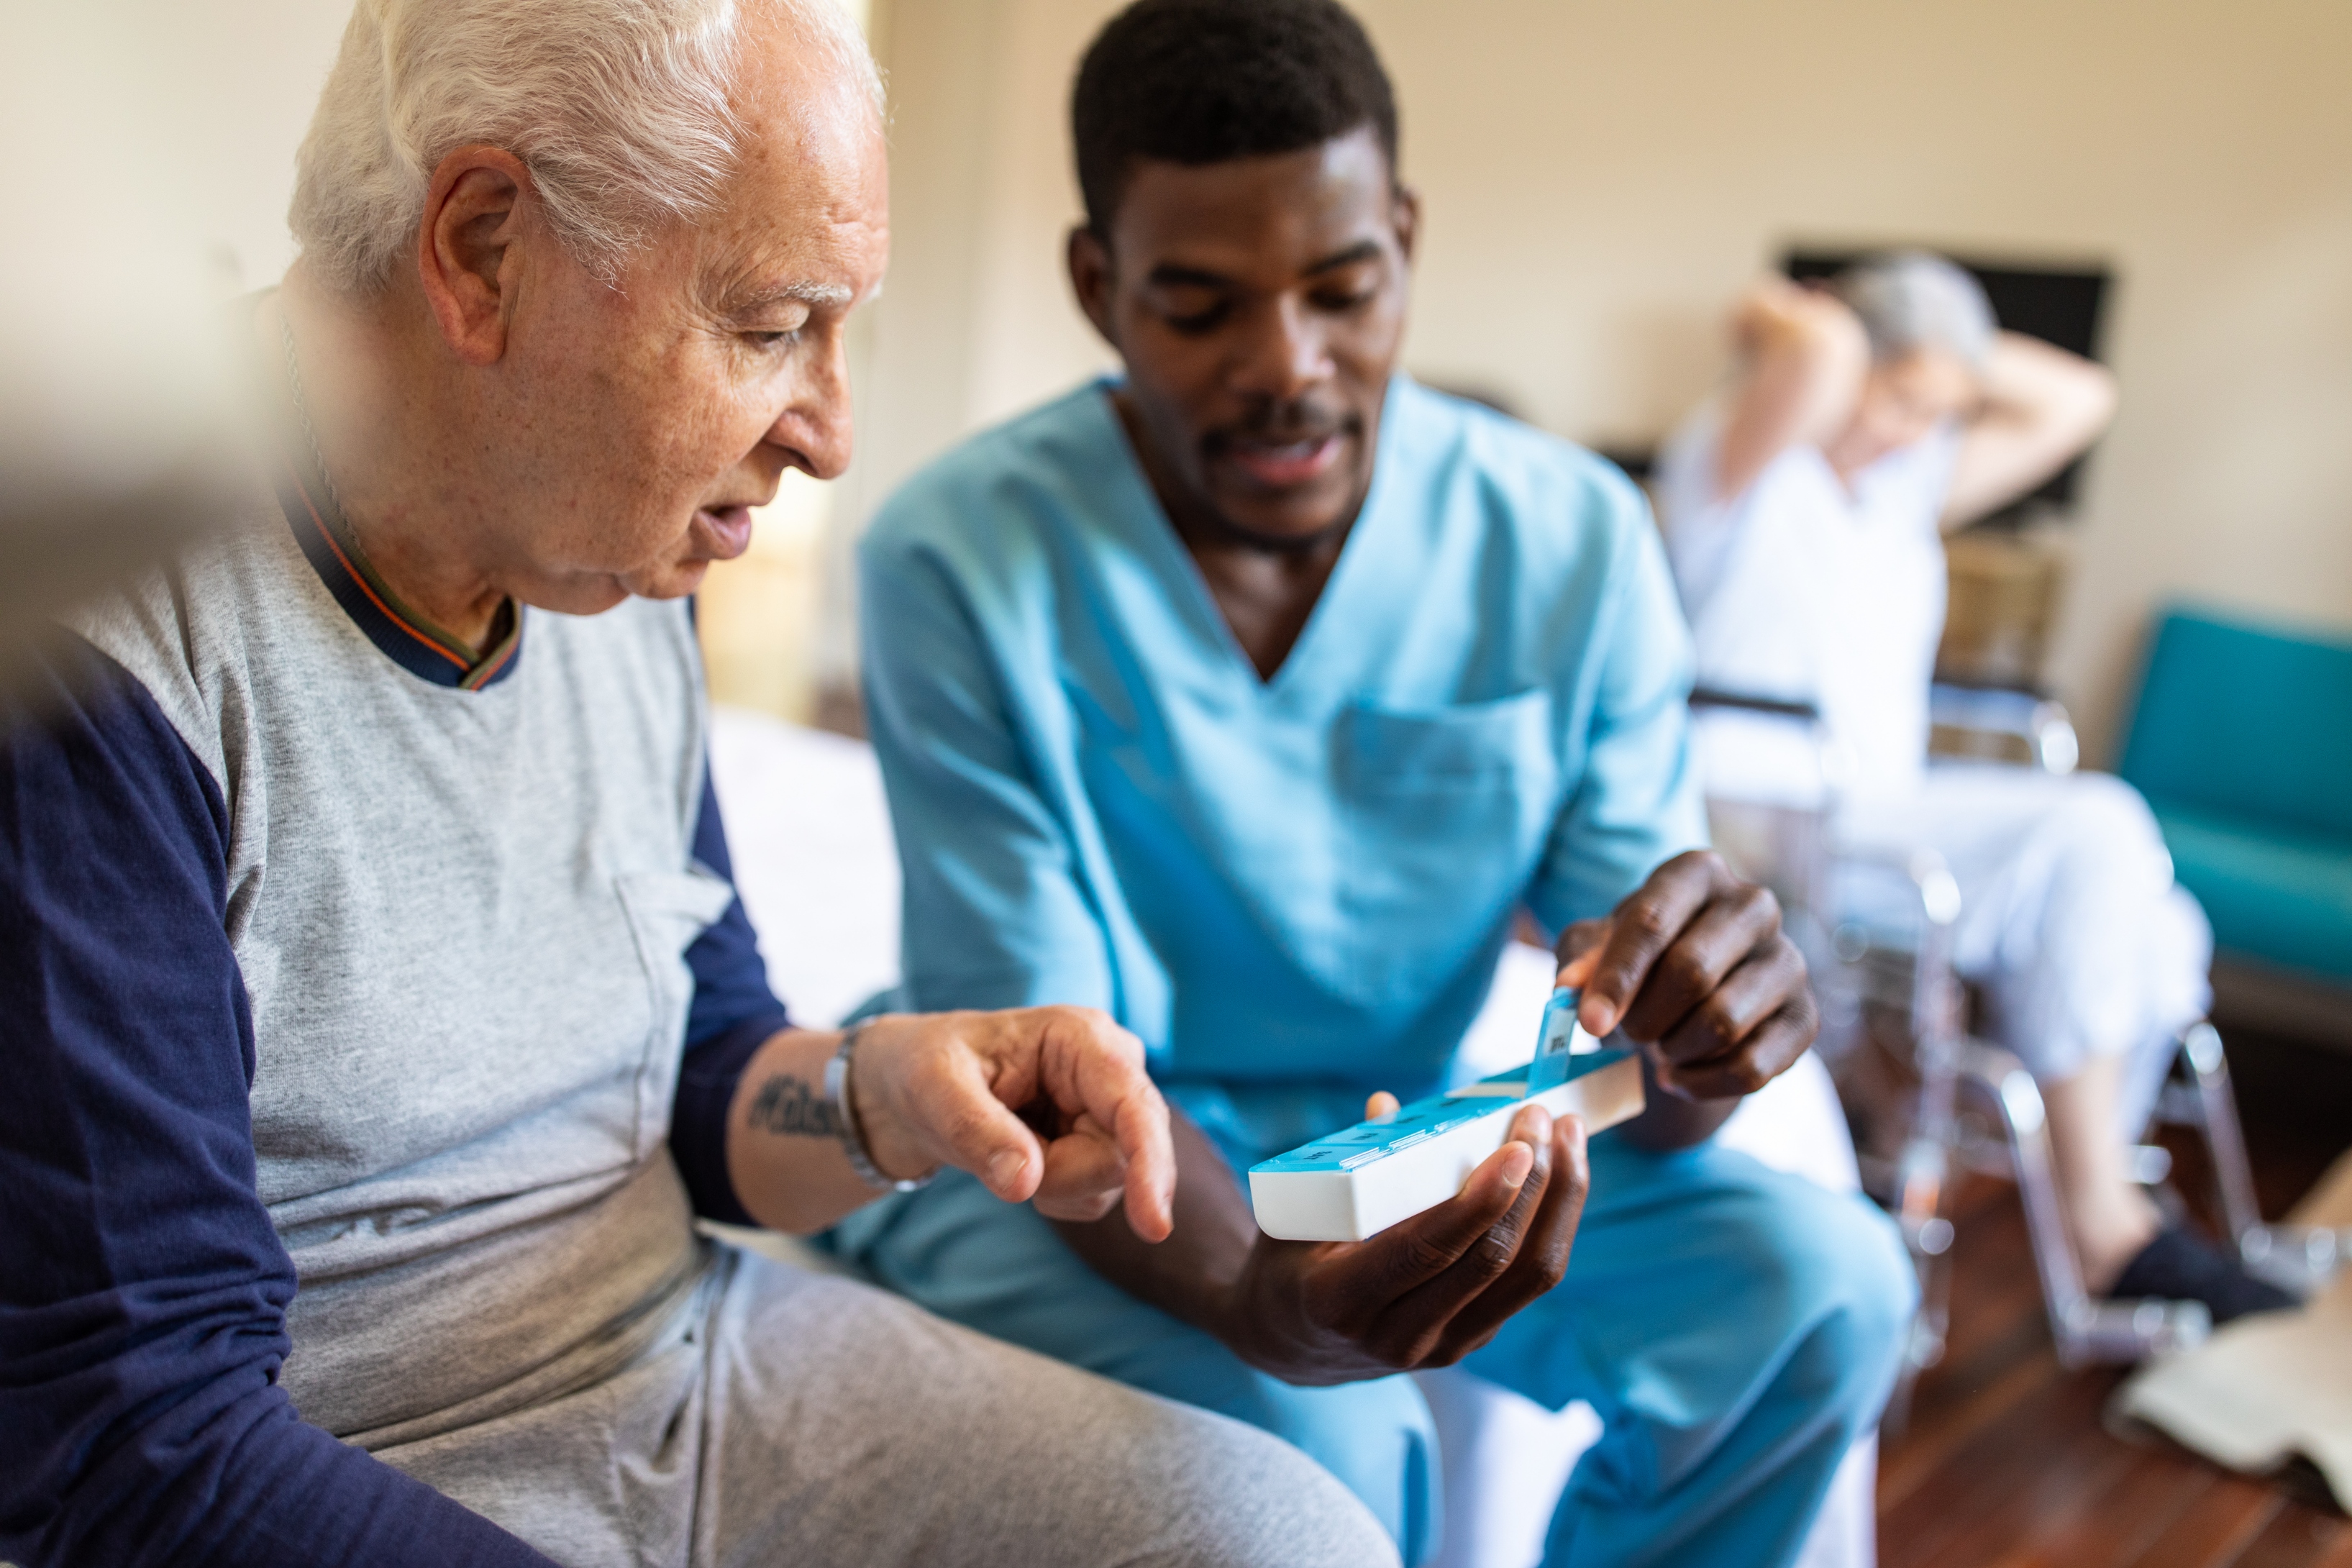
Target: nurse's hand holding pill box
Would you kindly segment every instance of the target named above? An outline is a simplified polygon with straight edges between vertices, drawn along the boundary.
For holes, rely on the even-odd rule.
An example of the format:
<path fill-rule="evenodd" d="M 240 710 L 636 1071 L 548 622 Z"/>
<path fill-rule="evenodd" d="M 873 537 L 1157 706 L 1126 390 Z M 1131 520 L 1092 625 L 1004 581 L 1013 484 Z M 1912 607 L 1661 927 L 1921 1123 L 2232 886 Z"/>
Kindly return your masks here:
<path fill-rule="evenodd" d="M 1264 1233 L 1213 1143 L 1181 1114 L 1171 1118 L 1179 1170 L 1173 1235 L 1157 1246 L 1141 1243 L 1119 1218 L 1057 1226 L 1070 1245 L 1114 1282 L 1218 1337 L 1247 1363 L 1293 1384 L 1337 1384 L 1458 1362 L 1564 1276 L 1590 1181 L 1584 1118 L 1549 1110 L 1538 1095 L 1514 1089 L 1501 1143 L 1473 1166 L 1456 1191 L 1402 1218 L 1372 1213 L 1349 1230 L 1366 1239 L 1285 1239 Z M 1609 1072 L 1580 1073 L 1580 1060 L 1637 1060 L 1648 1094 L 1616 1134 L 1660 1150 L 1689 1145 L 1711 1134 L 1743 1096 L 1788 1068 L 1811 1043 L 1819 1023 L 1801 958 L 1784 933 L 1770 893 L 1735 878 L 1713 852 L 1695 851 L 1666 862 L 1608 916 L 1571 925 L 1559 940 L 1559 985 L 1574 993 L 1572 1029 L 1560 1035 L 1560 1006 L 1548 1013 L 1547 1042 L 1559 1033 L 1559 1070 L 1570 1089 Z M 1373 1095 L 1368 1118 L 1401 1112 L 1392 1096 Z M 1451 1130 L 1444 1110 L 1430 1123 L 1433 1138 Z"/>
<path fill-rule="evenodd" d="M 1517 1110 L 1537 1106 L 1557 1121 L 1571 1116 L 1591 1132 L 1614 1125 L 1640 1112 L 1644 1100 L 1640 1067 L 1627 1049 L 1607 1049 L 1578 1023 L 1579 992 L 1558 986 L 1543 1012 L 1531 1063 L 1404 1106 L 1389 1094 L 1372 1095 L 1363 1121 L 1252 1166 L 1247 1178 L 1258 1227 L 1272 1238 L 1303 1241 L 1360 1241 L 1454 1196 L 1484 1158 L 1499 1152 Z"/>

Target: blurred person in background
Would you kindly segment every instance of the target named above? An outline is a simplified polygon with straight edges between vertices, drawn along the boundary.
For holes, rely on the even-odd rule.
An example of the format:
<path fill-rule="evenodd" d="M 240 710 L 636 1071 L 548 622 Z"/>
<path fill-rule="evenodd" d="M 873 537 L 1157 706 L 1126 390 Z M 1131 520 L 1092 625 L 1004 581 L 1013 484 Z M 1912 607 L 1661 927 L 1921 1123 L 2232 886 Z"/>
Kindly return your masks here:
<path fill-rule="evenodd" d="M 795 1027 L 769 987 L 707 774 L 702 677 L 686 599 L 712 561 L 738 555 L 787 467 L 829 479 L 850 456 L 845 319 L 879 285 L 888 245 L 880 88 L 856 27 L 819 0 L 361 0 L 301 152 L 292 224 L 303 251 L 283 285 L 236 310 L 265 422 L 233 526 L 75 613 L 40 674 L 42 710 L 0 731 L 0 1558 L 32 1568 L 236 1563 L 242 1568 L 614 1568 L 640 1563 L 972 1564 L 1174 1561 L 1284 1568 L 1394 1561 L 1376 1521 L 1328 1476 L 1263 1433 L 993 1342 L 870 1288 L 709 1240 L 697 1217 L 804 1231 L 949 1166 L 976 1170 L 993 1201 L 1087 1220 L 1124 1200 L 1139 1236 L 1165 1237 L 1174 1175 L 1164 1109 L 1131 1035 L 1076 1008 L 877 1018 L 846 1034 Z"/>
<path fill-rule="evenodd" d="M 1177 1112 L 1177 1231 L 1148 1247 L 1123 1219 L 1055 1225 L 954 1176 L 845 1220 L 835 1242 L 878 1279 L 943 1314 L 1076 1364 L 1267 1427 L 1304 1447 L 1367 1500 L 1412 1559 L 1433 1544 L 1440 1462 L 1414 1368 L 1453 1365 L 1556 1408 L 1588 1400 L 1606 1426 L 1552 1516 L 1551 1562 L 1760 1566 L 1796 1557 L 1843 1457 L 1875 1424 L 1906 1332 L 1914 1286 L 1891 1225 L 1864 1201 L 1768 1168 L 1713 1137 L 1742 1099 L 1801 1058 L 1817 1022 L 1802 966 L 1769 897 L 1711 855 L 1686 747 L 1689 647 L 1646 504 L 1605 461 L 1400 373 L 1420 207 L 1399 177 L 1397 107 L 1370 39 L 1332 0 L 1142 0 L 1106 25 L 1081 64 L 1071 114 L 1086 220 L 1067 239 L 1074 292 L 1124 369 L 974 437 L 915 477 L 885 505 L 860 549 L 866 700 L 905 864 L 906 988 L 916 1006 L 1084 1002 L 1136 1029 Z M 1439 1089 L 1522 909 L 1546 928 L 1587 1027 L 1639 1044 L 1652 1085 L 1647 1111 L 1586 1143 L 1576 1119 L 1517 1113 L 1540 1161 L 1477 1171 L 1459 1196 L 1358 1244 L 1280 1241 L 1259 1233 L 1237 1172 L 1364 1115 L 1370 1092 Z"/>
<path fill-rule="evenodd" d="M 1988 993 L 1997 1038 L 2028 1065 L 2042 1087 L 2070 1237 L 2094 1294 L 2201 1300 L 2219 1321 L 2293 1302 L 2223 1251 L 2168 1223 L 2133 1175 L 2127 1150 L 2144 1124 L 2179 1033 L 2206 1008 L 2210 934 L 2192 896 L 2177 886 L 2157 823 L 2135 791 L 2112 776 L 1927 760 L 1928 698 L 1947 603 L 1943 536 L 2024 496 L 2086 448 L 2110 424 L 2117 395 L 2109 372 L 2047 343 L 1998 328 L 1980 288 L 1963 268 L 1933 255 L 1907 251 L 1866 258 L 1818 289 L 1771 278 L 1754 286 L 1735 312 L 1736 384 L 1696 412 L 1663 452 L 1656 490 L 1677 586 L 1695 634 L 1701 686 L 1815 705 L 1843 767 L 1836 831 L 1850 845 L 1935 847 L 1949 865 L 1963 895 L 1956 964 Z M 1708 789 L 1732 797 L 1769 796 L 1809 787 L 1778 735 L 1736 716 L 1702 732 Z"/>

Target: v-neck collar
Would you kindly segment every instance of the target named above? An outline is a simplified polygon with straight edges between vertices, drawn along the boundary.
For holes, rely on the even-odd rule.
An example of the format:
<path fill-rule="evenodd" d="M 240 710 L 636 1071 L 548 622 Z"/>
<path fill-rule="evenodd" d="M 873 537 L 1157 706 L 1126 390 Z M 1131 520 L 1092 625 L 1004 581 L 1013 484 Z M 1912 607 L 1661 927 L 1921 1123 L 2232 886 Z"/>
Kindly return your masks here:
<path fill-rule="evenodd" d="M 335 601 L 371 643 L 404 670 L 432 684 L 468 691 L 483 689 L 506 679 L 519 667 L 524 619 L 521 605 L 509 597 L 493 623 L 494 635 L 487 649 L 479 650 L 411 606 L 380 576 L 319 468 L 301 426 L 286 369 L 264 365 L 264 385 L 272 388 L 274 486 L 283 513 L 303 553 Z"/>
<path fill-rule="evenodd" d="M 1134 542 L 1170 585 L 1178 611 L 1202 641 L 1220 649 L 1224 674 L 1262 701 L 1293 700 L 1318 688 L 1320 671 L 1335 656 L 1325 650 L 1344 634 L 1328 629 L 1332 621 L 1351 622 L 1374 606 L 1352 602 L 1376 599 L 1386 579 L 1399 575 L 1395 553 L 1382 542 L 1396 525 L 1390 518 L 1400 403 L 1411 391 L 1410 380 L 1401 374 L 1391 378 L 1383 405 L 1370 481 L 1363 503 L 1299 635 L 1271 676 L 1261 676 L 1234 631 L 1202 571 L 1153 488 L 1113 399 L 1121 381 L 1108 374 L 1095 382 L 1091 402 L 1116 448 L 1128 489 L 1128 506 L 1110 510 L 1127 514 Z"/>

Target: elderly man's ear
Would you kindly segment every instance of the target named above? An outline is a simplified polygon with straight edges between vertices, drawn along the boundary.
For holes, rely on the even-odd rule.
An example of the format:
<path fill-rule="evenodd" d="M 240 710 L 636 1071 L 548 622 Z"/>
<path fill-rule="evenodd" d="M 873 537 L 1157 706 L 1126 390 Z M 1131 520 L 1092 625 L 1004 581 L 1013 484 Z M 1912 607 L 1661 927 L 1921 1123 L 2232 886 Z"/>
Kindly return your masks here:
<path fill-rule="evenodd" d="M 508 328 L 517 300 L 525 229 L 545 227 L 526 166 L 510 153 L 491 147 L 469 146 L 452 151 L 436 168 L 418 236 L 418 274 L 425 300 L 451 350 L 465 363 L 481 367 L 497 362 L 505 353 Z"/>

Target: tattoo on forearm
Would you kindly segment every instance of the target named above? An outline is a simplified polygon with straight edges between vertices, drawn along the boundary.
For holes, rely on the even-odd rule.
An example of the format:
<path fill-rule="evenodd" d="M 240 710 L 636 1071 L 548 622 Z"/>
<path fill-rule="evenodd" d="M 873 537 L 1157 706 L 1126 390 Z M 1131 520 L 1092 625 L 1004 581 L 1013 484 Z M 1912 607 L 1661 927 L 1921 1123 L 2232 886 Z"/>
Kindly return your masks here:
<path fill-rule="evenodd" d="M 839 1110 L 812 1084 L 791 1074 L 778 1074 L 768 1079 L 760 1088 L 749 1114 L 751 1126 L 772 1133 L 839 1139 L 842 1131 Z"/>

